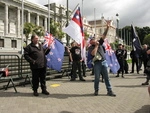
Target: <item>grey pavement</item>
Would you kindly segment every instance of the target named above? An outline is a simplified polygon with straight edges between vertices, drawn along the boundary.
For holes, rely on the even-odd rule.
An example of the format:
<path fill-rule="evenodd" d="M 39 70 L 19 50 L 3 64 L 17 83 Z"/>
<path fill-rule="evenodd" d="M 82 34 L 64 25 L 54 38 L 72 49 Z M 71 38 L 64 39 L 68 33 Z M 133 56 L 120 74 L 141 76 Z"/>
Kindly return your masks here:
<path fill-rule="evenodd" d="M 122 77 L 116 78 L 114 74 L 109 74 L 113 90 L 115 92 L 117 96 L 115 97 L 111 97 L 106 95 L 107 92 L 104 83 L 100 82 L 100 89 L 99 94 L 100 95 L 96 96 L 93 95 L 94 91 L 94 83 L 91 81 L 95 78 L 89 74 L 92 72 L 87 72 L 87 77 L 85 77 L 86 81 L 84 82 L 78 80 L 74 81 L 69 81 L 69 77 L 65 77 L 57 79 L 52 79 L 47 81 L 47 88 L 49 92 L 50 90 L 50 95 L 47 96 L 40 93 L 41 94 L 37 97 L 33 97 L 32 90 L 30 85 L 26 85 L 25 87 L 21 86 L 17 86 L 18 93 L 15 93 L 13 88 L 9 88 L 8 90 L 0 90 L 0 113 L 150 113 L 150 98 L 148 93 L 147 86 L 141 86 L 141 82 L 145 82 L 145 75 L 144 77 L 141 70 L 140 72 L 142 74 L 127 74 L 126 73 L 125 78 L 120 78 Z M 39 92 L 41 92 L 41 90 L 39 87 Z"/>

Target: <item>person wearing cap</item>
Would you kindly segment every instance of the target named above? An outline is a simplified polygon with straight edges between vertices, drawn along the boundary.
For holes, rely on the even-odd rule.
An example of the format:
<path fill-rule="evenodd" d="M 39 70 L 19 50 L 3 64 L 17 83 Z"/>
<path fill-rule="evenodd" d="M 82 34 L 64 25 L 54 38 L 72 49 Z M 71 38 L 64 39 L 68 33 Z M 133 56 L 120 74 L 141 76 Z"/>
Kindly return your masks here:
<path fill-rule="evenodd" d="M 103 36 L 99 39 L 101 40 L 91 39 L 90 43 L 95 46 L 90 46 L 88 49 L 88 50 L 91 54 L 93 56 L 94 72 L 94 77 L 95 75 L 94 82 L 94 95 L 96 96 L 98 95 L 99 87 L 99 82 L 100 74 L 102 73 L 104 75 L 104 79 L 107 91 L 107 95 L 110 96 L 116 96 L 112 90 L 112 89 L 109 78 L 107 68 L 108 65 L 106 65 L 106 59 L 104 54 L 104 50 L 102 46 L 105 38 L 107 34 L 108 30 L 110 26 L 110 21 L 107 21 L 107 28 L 103 34 Z"/>

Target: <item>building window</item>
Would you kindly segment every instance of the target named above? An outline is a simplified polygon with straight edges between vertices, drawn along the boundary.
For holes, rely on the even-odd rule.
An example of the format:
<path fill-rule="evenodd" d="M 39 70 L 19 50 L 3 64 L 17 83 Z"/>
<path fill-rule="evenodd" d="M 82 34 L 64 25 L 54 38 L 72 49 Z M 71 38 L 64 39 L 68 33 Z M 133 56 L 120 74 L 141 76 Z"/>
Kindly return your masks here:
<path fill-rule="evenodd" d="M 4 39 L 0 39 L 0 47 L 4 47 Z"/>
<path fill-rule="evenodd" d="M 11 47 L 13 48 L 17 48 L 17 41 L 15 40 L 11 40 Z"/>

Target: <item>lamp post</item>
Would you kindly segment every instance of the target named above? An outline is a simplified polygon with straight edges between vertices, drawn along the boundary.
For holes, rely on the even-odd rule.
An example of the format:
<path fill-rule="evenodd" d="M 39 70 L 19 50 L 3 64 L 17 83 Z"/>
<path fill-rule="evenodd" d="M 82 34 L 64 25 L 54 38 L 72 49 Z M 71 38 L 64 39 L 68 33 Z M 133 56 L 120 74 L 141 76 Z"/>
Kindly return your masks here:
<path fill-rule="evenodd" d="M 119 14 L 117 12 L 116 17 L 117 25 L 116 32 L 116 36 L 119 36 Z"/>
<path fill-rule="evenodd" d="M 22 0 L 22 21 L 21 25 L 22 23 L 22 27 L 21 30 L 22 28 L 21 37 L 21 54 L 23 54 L 23 35 L 24 23 L 24 0 Z"/>
<path fill-rule="evenodd" d="M 83 0 L 82 1 L 82 18 L 83 16 Z"/>
<path fill-rule="evenodd" d="M 67 15 L 66 13 L 67 17 L 67 22 L 66 26 L 68 26 L 68 17 L 69 19 L 68 15 L 69 17 L 68 5 L 68 0 L 67 1 Z M 66 44 L 68 47 L 69 43 L 69 37 L 66 33 L 66 38 L 67 42 Z"/>
<path fill-rule="evenodd" d="M 48 31 L 50 34 L 50 0 L 48 0 Z"/>

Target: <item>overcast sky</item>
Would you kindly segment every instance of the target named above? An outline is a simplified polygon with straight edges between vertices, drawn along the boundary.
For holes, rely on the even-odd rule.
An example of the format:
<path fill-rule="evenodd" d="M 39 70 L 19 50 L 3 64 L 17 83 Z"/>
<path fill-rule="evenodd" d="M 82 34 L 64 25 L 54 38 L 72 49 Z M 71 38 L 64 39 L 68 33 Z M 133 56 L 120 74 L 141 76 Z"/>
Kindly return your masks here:
<path fill-rule="evenodd" d="M 79 2 L 80 9 L 81 8 L 81 13 L 83 9 L 83 14 L 87 19 L 88 20 L 94 20 L 94 8 L 95 10 L 95 17 L 96 19 L 100 19 L 102 15 L 103 15 L 105 19 L 113 19 L 115 22 L 116 24 L 116 15 L 118 12 L 119 16 L 119 28 L 121 28 L 125 26 L 133 24 L 134 26 L 143 27 L 147 26 L 150 27 L 150 0 L 68 0 L 69 4 L 69 8 L 73 10 Z M 53 2 L 66 6 L 66 4 L 67 0 L 49 0 L 50 2 L 51 3 L 55 3 Z M 48 2 L 48 0 L 30 0 L 29 1 L 43 5 L 47 4 Z M 82 4 L 83 2 L 83 5 Z M 83 8 L 82 7 L 83 6 Z"/>

